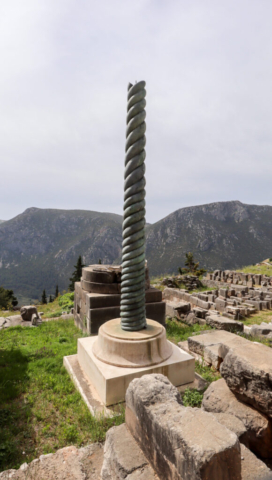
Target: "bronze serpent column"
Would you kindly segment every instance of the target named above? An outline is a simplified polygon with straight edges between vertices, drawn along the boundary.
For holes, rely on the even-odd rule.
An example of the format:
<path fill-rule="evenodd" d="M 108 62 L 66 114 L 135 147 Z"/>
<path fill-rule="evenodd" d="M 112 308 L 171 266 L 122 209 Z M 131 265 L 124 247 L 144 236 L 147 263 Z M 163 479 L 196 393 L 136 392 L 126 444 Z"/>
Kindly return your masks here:
<path fill-rule="evenodd" d="M 121 327 L 123 330 L 134 331 L 140 330 L 146 327 L 145 297 L 145 175 L 145 149 L 146 139 L 145 135 L 146 127 L 145 119 L 146 115 L 145 109 L 146 103 L 145 99 L 146 93 L 144 80 L 133 85 L 129 83 L 128 88 L 126 143 L 124 197 L 123 239 L 122 248 L 122 267 L 121 290 Z"/>

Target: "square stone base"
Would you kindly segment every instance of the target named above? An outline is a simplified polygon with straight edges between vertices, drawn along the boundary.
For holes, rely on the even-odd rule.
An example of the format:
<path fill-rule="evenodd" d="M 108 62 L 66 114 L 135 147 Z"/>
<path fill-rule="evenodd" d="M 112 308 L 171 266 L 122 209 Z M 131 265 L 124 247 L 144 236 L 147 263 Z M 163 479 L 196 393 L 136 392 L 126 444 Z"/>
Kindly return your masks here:
<path fill-rule="evenodd" d="M 178 386 L 194 382 L 194 368 L 195 358 L 172 343 L 173 353 L 170 358 L 161 364 L 149 367 L 139 368 L 123 368 L 110 365 L 100 361 L 93 355 L 92 348 L 97 336 L 78 339 L 78 349 L 77 360 L 84 374 L 97 393 L 98 397 L 105 406 L 112 405 L 125 400 L 125 396 L 128 385 L 134 378 L 138 378 L 146 374 L 156 373 L 160 373 L 168 377 L 173 385 Z M 67 368 L 68 361 L 69 357 L 64 357 L 64 364 Z"/>

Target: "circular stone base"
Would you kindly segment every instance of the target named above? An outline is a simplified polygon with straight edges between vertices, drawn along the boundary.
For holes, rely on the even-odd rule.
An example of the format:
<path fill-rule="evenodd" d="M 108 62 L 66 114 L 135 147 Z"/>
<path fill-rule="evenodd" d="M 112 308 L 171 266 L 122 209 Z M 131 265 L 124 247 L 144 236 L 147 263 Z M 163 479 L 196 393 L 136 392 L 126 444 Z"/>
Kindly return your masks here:
<path fill-rule="evenodd" d="M 121 329 L 121 319 L 118 318 L 107 322 L 100 327 L 97 339 L 93 346 L 93 353 L 97 358 L 107 364 L 123 367 L 131 368 L 144 367 L 158 364 L 168 359 L 172 353 L 172 348 L 171 343 L 167 341 L 165 328 L 157 322 L 147 318 L 147 328 L 137 331 L 125 331 Z"/>

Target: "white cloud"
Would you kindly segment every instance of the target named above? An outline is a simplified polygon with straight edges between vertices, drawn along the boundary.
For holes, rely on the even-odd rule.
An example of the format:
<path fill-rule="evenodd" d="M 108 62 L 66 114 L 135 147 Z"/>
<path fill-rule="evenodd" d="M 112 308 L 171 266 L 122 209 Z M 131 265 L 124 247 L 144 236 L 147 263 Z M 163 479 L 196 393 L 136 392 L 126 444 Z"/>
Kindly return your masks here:
<path fill-rule="evenodd" d="M 86 1 L 64 0 L 24 0 L 2 0 L 0 8 L 0 60 L 2 66 L 0 80 L 0 155 L 1 161 L 0 218 L 9 219 L 31 206 L 46 208 L 77 208 L 122 213 L 123 166 L 125 137 L 126 89 L 129 81 L 145 79 L 147 84 L 147 221 L 156 221 L 174 210 L 185 206 L 224 200 L 238 199 L 246 203 L 267 204 L 272 202 L 268 195 L 272 173 L 272 135 L 270 126 L 272 118 L 271 76 L 272 34 L 270 24 L 272 5 L 269 0 L 218 1 L 214 0 L 188 2 L 175 0 L 168 2 L 149 0 L 130 2 L 123 0 Z"/>

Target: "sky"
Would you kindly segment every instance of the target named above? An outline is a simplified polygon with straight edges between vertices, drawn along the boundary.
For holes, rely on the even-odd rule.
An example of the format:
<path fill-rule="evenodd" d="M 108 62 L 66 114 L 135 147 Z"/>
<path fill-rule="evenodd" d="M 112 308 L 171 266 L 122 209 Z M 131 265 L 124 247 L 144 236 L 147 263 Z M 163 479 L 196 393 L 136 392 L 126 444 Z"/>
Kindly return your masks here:
<path fill-rule="evenodd" d="M 272 153 L 272 27 L 272 0 L 136 0 L 80 0 L 1 0 L 0 8 L 0 220 L 9 220 L 30 207 L 90 210 L 122 214 L 127 88 L 129 82 L 146 80 L 146 122 L 146 221 L 152 223 L 183 207 L 220 201 L 239 200 L 247 204 L 271 205 Z"/>

